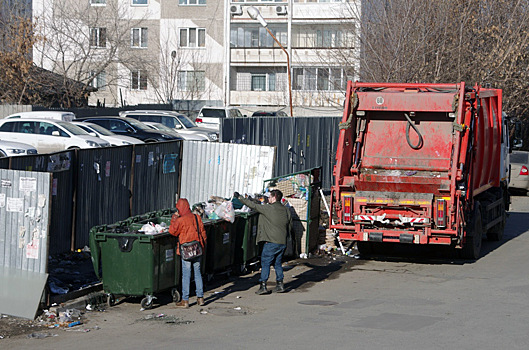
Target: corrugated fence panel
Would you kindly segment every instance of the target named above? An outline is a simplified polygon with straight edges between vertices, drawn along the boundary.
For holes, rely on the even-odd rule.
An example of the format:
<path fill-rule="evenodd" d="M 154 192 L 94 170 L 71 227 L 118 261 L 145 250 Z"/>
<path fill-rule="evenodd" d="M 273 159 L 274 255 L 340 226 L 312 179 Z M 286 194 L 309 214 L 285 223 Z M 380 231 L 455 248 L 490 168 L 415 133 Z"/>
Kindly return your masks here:
<path fill-rule="evenodd" d="M 335 163 L 335 156 L 339 133 L 338 125 L 341 120 L 341 117 L 253 117 L 251 118 L 226 118 L 221 121 L 222 127 L 220 141 L 268 146 L 277 146 L 277 155 L 273 177 L 305 170 L 311 168 L 322 166 L 322 187 L 328 190 L 332 184 L 332 170 Z"/>
<path fill-rule="evenodd" d="M 180 161 L 181 157 L 182 141 L 174 141 L 152 144 L 135 145 L 135 155 L 133 171 L 132 202 L 132 215 L 137 215 L 156 210 L 172 207 L 175 205 L 175 195 L 178 191 Z"/>
<path fill-rule="evenodd" d="M 131 165 L 133 154 L 133 146 L 115 147 L 77 150 L 77 167 L 75 200 L 76 204 L 75 221 L 75 236 L 74 249 L 79 249 L 89 244 L 89 231 L 94 225 L 108 224 L 123 220 L 130 216 L 130 183 Z"/>
<path fill-rule="evenodd" d="M 263 181 L 272 177 L 275 158 L 275 147 L 239 145 L 234 143 L 184 142 L 183 147 L 182 161 L 181 196 L 188 199 L 191 205 L 208 200 L 210 196 L 231 197 L 234 191 L 242 193 L 254 193 L 261 192 L 263 188 Z"/>
<path fill-rule="evenodd" d="M 51 209 L 50 227 L 49 236 L 50 245 L 49 254 L 62 253 L 71 249 L 72 237 L 73 213 L 73 180 L 75 151 L 64 151 L 51 154 L 36 155 L 17 157 L 13 157 L 11 163 L 11 169 L 52 173 L 52 186 Z"/>
<path fill-rule="evenodd" d="M 51 174 L 25 171 L 0 169 L 0 266 L 12 268 L 20 270 L 46 273 L 48 256 L 49 211 L 51 180 Z"/>

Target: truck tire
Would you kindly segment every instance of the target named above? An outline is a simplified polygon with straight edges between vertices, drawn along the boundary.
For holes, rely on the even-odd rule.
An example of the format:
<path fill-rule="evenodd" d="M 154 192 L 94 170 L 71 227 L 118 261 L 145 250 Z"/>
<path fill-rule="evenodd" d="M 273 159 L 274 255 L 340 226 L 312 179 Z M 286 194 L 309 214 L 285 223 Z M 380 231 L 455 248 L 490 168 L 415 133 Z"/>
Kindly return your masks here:
<path fill-rule="evenodd" d="M 482 234 L 483 236 L 481 213 L 480 206 L 477 201 L 471 218 L 469 223 L 467 227 L 467 231 L 466 240 L 464 244 L 461 252 L 461 256 L 463 259 L 476 260 L 480 257 L 480 253 L 482 244 Z"/>

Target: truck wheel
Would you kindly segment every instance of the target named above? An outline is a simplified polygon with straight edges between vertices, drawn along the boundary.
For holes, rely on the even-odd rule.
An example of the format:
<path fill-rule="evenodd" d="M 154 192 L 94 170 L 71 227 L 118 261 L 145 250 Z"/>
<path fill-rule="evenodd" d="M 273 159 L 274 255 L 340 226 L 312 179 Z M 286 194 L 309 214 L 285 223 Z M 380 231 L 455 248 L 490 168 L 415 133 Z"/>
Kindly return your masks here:
<path fill-rule="evenodd" d="M 468 226 L 466 240 L 463 247 L 461 252 L 462 258 L 472 260 L 476 260 L 480 257 L 480 253 L 482 244 L 482 225 L 480 205 L 476 203 L 474 211 Z"/>

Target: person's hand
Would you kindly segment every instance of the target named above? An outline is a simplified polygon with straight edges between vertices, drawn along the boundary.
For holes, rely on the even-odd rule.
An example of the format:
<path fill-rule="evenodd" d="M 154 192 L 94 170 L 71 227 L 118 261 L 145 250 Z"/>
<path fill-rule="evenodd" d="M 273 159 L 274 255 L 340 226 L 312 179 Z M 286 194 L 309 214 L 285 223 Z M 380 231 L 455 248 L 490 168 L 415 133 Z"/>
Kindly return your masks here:
<path fill-rule="evenodd" d="M 240 195 L 238 192 L 234 192 L 233 197 L 237 199 L 239 199 Z"/>

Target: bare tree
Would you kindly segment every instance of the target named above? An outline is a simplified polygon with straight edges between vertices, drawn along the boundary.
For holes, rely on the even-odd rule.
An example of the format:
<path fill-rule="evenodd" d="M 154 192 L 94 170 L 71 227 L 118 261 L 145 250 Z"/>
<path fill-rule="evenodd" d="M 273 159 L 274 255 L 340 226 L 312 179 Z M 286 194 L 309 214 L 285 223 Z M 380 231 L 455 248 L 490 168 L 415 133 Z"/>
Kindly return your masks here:
<path fill-rule="evenodd" d="M 503 89 L 504 93 L 504 109 L 512 114 L 523 115 L 529 113 L 529 103 L 525 97 L 529 79 L 527 51 L 529 47 L 529 0 L 471 0 L 467 1 L 445 0 L 433 1 L 411 0 L 371 0 L 367 1 L 351 1 L 347 3 L 348 10 L 341 14 L 343 20 L 342 25 L 345 31 L 355 32 L 361 52 L 359 57 L 341 48 L 330 50 L 328 54 L 338 63 L 353 72 L 355 59 L 360 61 L 360 80 L 378 82 L 440 82 L 444 83 L 465 81 L 469 84 L 477 83 Z"/>
<path fill-rule="evenodd" d="M 110 87 L 109 92 L 115 100 L 118 100 L 116 85 L 124 81 L 128 83 L 130 75 L 119 70 L 119 65 L 130 66 L 133 62 L 127 51 L 131 46 L 131 28 L 140 26 L 145 20 L 146 15 L 140 18 L 134 18 L 129 12 L 131 8 L 121 1 L 112 0 L 106 1 L 105 6 L 91 6 L 90 1 L 81 1 L 73 0 L 64 2 L 44 1 L 43 10 L 40 14 L 41 31 L 46 39 L 42 44 L 35 47 L 35 59 L 37 64 L 63 76 L 63 83 L 65 94 L 77 94 L 77 90 L 73 88 L 74 82 L 89 87 L 98 76 L 105 74 L 105 81 L 98 81 L 98 88 Z"/>

